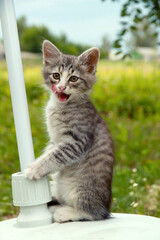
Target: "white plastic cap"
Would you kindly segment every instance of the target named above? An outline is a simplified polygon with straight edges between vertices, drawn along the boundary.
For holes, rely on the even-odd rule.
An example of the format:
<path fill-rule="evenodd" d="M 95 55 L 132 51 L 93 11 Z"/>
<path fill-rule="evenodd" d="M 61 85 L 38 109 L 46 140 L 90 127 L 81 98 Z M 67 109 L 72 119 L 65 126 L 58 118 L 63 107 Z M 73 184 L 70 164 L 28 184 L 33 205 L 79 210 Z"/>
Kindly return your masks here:
<path fill-rule="evenodd" d="M 41 179 L 34 181 L 32 181 L 26 178 L 23 173 L 19 172 L 12 175 L 12 188 L 13 200 L 13 204 L 16 206 L 31 206 L 46 203 L 50 201 L 51 201 L 51 196 L 49 183 L 48 178 L 47 176 Z"/>

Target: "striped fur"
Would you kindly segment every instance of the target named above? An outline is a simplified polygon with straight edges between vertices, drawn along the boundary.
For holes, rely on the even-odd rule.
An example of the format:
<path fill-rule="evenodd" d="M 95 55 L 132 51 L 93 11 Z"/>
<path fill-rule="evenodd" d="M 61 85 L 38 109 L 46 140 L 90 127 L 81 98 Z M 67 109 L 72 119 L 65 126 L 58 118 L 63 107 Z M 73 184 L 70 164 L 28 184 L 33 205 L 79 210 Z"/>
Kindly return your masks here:
<path fill-rule="evenodd" d="M 32 179 L 37 179 L 51 172 L 52 181 L 52 193 L 54 198 L 58 201 L 60 205 L 51 206 L 50 209 L 53 214 L 54 221 L 63 222 L 71 220 L 75 221 L 83 219 L 90 220 L 98 220 L 108 218 L 111 202 L 111 185 L 112 181 L 114 156 L 112 139 L 106 124 L 97 113 L 93 105 L 89 100 L 88 93 L 96 79 L 95 75 L 96 67 L 98 59 L 96 55 L 97 49 L 90 49 L 78 57 L 64 55 L 53 45 L 49 42 L 45 41 L 43 47 L 44 61 L 43 74 L 45 83 L 50 92 L 50 99 L 46 108 L 46 116 L 48 132 L 50 137 L 50 142 L 44 152 L 26 171 L 26 176 Z M 50 78 L 52 72 L 59 72 L 62 79 L 54 83 L 57 89 L 62 80 L 65 87 L 65 93 L 70 95 L 69 99 L 64 102 L 60 102 L 58 98 L 51 89 L 53 82 Z M 68 79 L 73 74 L 79 77 L 79 81 L 71 83 Z"/>

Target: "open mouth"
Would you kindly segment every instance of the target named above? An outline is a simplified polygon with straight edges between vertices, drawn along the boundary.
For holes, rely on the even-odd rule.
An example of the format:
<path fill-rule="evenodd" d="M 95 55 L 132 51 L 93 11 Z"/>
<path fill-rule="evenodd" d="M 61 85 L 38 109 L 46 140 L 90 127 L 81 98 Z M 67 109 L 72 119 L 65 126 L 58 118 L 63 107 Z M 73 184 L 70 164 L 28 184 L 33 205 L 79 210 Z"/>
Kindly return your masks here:
<path fill-rule="evenodd" d="M 68 100 L 70 96 L 71 95 L 66 94 L 62 92 L 58 92 L 54 84 L 52 84 L 52 88 L 51 86 L 53 92 L 56 94 L 60 102 L 64 102 Z"/>
<path fill-rule="evenodd" d="M 61 93 L 57 93 L 58 99 L 62 102 L 64 102 L 68 100 L 69 98 L 71 96 L 64 93 L 60 92 Z"/>

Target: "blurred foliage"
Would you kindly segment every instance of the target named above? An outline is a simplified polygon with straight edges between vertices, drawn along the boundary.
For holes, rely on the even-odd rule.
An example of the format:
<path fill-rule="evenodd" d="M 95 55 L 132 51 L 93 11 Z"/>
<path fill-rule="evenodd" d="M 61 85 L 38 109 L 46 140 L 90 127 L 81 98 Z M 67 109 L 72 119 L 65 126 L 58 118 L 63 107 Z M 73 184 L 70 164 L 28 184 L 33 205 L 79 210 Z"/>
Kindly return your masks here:
<path fill-rule="evenodd" d="M 86 50 L 92 46 L 88 46 L 90 45 L 75 44 L 71 42 L 67 39 L 67 36 L 63 33 L 59 36 L 57 36 L 49 31 L 49 29 L 45 26 L 38 26 L 34 25 L 28 26 L 25 16 L 21 16 L 17 21 L 18 30 L 21 48 L 22 51 L 34 52 L 35 53 L 40 53 L 41 51 L 43 41 L 46 39 L 50 41 L 54 44 L 65 54 L 79 55 Z M 105 36 L 103 40 L 102 38 L 102 46 L 100 46 L 101 53 L 101 58 L 107 58 L 108 56 L 109 48 L 110 44 L 106 37 Z"/>
<path fill-rule="evenodd" d="M 121 62 L 100 61 L 97 73 L 98 80 L 91 94 L 91 98 L 99 113 L 107 122 L 114 141 L 115 149 L 115 165 L 113 185 L 113 197 L 112 212 L 136 213 L 156 216 L 160 218 L 160 150 L 159 146 L 160 138 L 160 62 L 125 61 Z M 11 104 L 6 65 L 3 61 L 0 66 L 0 96 L 1 106 L 0 129 L 1 136 L 0 147 L 0 197 L 1 201 L 0 206 L 0 218 L 3 219 L 11 217 L 18 213 L 19 209 L 14 207 L 12 203 L 11 184 L 11 174 L 20 171 L 14 124 Z M 41 74 L 41 59 L 35 60 L 24 60 L 23 64 L 32 131 L 35 154 L 37 158 L 42 152 L 42 150 L 47 143 L 48 137 L 46 130 L 44 115 L 44 108 L 48 98 L 48 94 L 43 87 L 43 80 Z"/>
<path fill-rule="evenodd" d="M 119 54 L 123 52 L 123 48 L 125 36 L 129 33 L 135 34 L 135 38 L 136 36 L 136 32 L 140 30 L 136 27 L 142 22 L 147 19 L 147 21 L 144 29 L 140 29 L 143 30 L 143 33 L 148 31 L 148 29 L 152 27 L 155 31 L 150 31 L 150 38 L 151 36 L 153 42 L 157 42 L 158 45 L 158 38 L 160 27 L 160 1 L 158 0 L 126 0 L 123 3 L 120 14 L 122 19 L 121 24 L 121 29 L 119 33 L 118 34 L 116 41 L 114 42 L 114 46 L 117 50 L 118 55 Z M 128 53 L 124 53 L 124 58 L 131 54 Z M 115 2 L 120 0 L 111 0 Z M 107 0 L 102 0 L 100 1 L 104 2 Z M 138 34 L 137 37 L 139 37 Z"/>
<path fill-rule="evenodd" d="M 112 45 L 111 42 L 107 36 L 103 36 L 101 44 L 101 50 L 100 48 L 101 55 L 102 60 L 103 58 L 107 58 L 111 49 Z"/>
<path fill-rule="evenodd" d="M 133 40 L 131 41 L 134 41 L 134 46 L 137 47 L 149 47 L 154 48 L 156 47 L 157 39 L 157 35 L 154 37 L 153 38 L 155 31 L 155 27 L 152 26 L 154 25 L 149 25 L 149 23 L 148 19 L 144 18 L 143 18 L 141 22 L 137 23 L 137 26 L 135 31 L 134 28 L 131 32 L 131 37 Z"/>

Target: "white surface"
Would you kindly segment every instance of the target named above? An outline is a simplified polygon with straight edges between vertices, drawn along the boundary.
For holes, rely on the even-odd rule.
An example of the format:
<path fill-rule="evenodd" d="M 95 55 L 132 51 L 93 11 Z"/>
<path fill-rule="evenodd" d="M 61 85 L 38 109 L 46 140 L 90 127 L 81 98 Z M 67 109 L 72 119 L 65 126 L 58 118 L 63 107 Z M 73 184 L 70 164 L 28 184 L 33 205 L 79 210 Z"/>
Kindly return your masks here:
<path fill-rule="evenodd" d="M 54 223 L 46 226 L 40 227 L 30 228 L 24 229 L 15 227 L 16 219 L 4 221 L 0 223 L 0 239 L 7 240 L 23 240 L 27 239 L 32 240 L 85 240 L 160 240 L 160 219 L 158 218 L 141 215 L 125 214 L 119 214 L 115 213 L 117 214 L 113 214 L 113 218 L 107 220 L 90 222 L 77 222 L 58 224 L 60 223 Z"/>
<path fill-rule="evenodd" d="M 6 58 L 9 77 L 9 81 L 11 94 L 13 111 L 16 130 L 17 141 L 20 160 L 21 170 L 24 171 L 24 169 L 34 161 L 34 155 L 32 139 L 28 111 L 27 101 L 24 81 L 22 65 L 20 51 L 15 14 L 13 0 L 0 0 L 0 13 L 2 29 Z"/>

